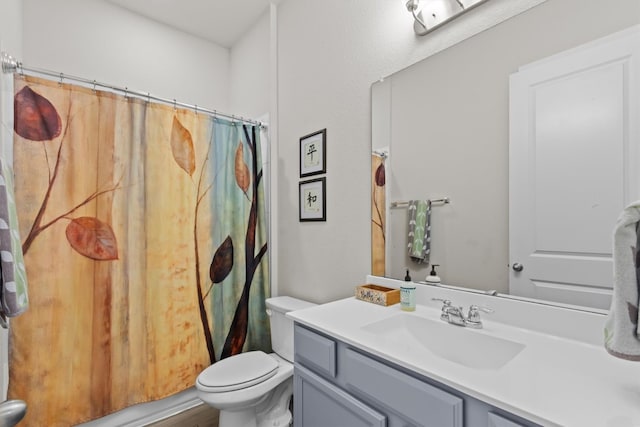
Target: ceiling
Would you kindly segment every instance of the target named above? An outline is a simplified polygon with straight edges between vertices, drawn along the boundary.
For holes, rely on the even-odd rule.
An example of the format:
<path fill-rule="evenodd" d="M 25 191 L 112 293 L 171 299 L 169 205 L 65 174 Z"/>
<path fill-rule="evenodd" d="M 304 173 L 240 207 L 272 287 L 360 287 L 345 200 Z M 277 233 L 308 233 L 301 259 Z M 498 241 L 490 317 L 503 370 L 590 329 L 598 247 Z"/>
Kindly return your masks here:
<path fill-rule="evenodd" d="M 125 0 L 105 0 L 111 3 L 133 12 L 210 41 L 224 47 L 229 48 L 242 37 L 268 8 L 270 3 L 275 3 L 279 1 L 266 0 Z"/>

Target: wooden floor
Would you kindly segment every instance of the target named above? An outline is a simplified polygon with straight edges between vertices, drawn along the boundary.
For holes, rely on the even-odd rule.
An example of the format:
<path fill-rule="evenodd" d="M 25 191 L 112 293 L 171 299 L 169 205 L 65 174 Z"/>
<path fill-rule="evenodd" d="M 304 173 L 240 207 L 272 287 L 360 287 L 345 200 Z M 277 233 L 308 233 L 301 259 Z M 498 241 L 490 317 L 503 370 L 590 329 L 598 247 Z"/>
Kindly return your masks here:
<path fill-rule="evenodd" d="M 148 427 L 218 427 L 218 420 L 219 414 L 217 409 L 213 408 L 205 404 L 203 404 L 177 415 L 155 423 L 149 424 Z"/>

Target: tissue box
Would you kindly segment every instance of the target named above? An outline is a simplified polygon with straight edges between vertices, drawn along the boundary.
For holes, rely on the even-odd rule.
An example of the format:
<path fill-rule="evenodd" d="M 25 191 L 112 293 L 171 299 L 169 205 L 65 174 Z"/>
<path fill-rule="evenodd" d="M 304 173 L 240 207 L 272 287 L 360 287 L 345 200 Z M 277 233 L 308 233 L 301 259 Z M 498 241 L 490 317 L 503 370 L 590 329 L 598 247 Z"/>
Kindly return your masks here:
<path fill-rule="evenodd" d="M 355 287 L 355 296 L 357 299 L 373 303 L 378 305 L 387 306 L 395 304 L 400 301 L 400 293 L 399 289 L 394 289 L 372 284 L 366 284 Z"/>

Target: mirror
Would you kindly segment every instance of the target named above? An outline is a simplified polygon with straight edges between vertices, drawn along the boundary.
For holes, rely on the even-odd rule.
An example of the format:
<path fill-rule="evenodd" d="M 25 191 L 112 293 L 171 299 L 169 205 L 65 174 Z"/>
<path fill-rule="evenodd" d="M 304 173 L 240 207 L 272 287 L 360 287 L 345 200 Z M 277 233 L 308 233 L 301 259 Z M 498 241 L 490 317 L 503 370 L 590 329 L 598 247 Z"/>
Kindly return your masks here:
<path fill-rule="evenodd" d="M 482 290 L 495 290 L 503 294 L 508 293 L 511 270 L 509 255 L 509 118 L 510 76 L 524 66 L 640 23 L 640 6 L 636 0 L 624 0 L 607 9 L 605 20 L 601 2 L 594 0 L 548 0 L 487 30 L 427 58 L 372 85 L 372 274 L 403 279 L 408 268 L 413 281 L 423 281 L 431 269 L 430 265 L 412 262 L 407 253 L 407 210 L 404 206 L 390 207 L 393 202 L 406 202 L 413 199 L 451 199 L 451 204 L 433 203 L 431 213 L 431 245 L 430 262 L 439 265 L 437 270 L 443 284 Z M 613 230 L 615 217 L 608 223 L 593 226 Z M 375 246 L 387 247 L 382 257 Z M 580 301 L 561 301 L 568 304 L 583 305 Z M 472 13 L 482 13 L 483 8 L 478 8 Z M 380 164 L 384 164 L 384 175 L 380 171 Z"/>

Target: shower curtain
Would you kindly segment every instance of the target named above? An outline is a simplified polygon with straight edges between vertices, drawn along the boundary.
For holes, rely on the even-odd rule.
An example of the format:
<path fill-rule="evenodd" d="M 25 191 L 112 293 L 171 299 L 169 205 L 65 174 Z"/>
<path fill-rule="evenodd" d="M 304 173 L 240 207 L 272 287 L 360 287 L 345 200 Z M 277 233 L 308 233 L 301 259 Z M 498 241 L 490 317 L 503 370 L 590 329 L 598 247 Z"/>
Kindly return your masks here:
<path fill-rule="evenodd" d="M 10 339 L 10 397 L 27 400 L 29 407 L 23 426 L 67 426 L 93 419 L 133 404 L 158 399 L 193 386 L 198 373 L 217 360 L 247 350 L 270 351 L 270 340 L 264 300 L 269 294 L 267 244 L 258 128 L 185 110 L 77 86 L 17 75 L 15 79 L 14 162 L 17 206 L 30 289 L 31 310 L 13 322 Z"/>
<path fill-rule="evenodd" d="M 373 275 L 381 276 L 385 276 L 386 252 L 385 246 L 386 214 L 386 187 L 385 158 L 373 153 L 371 156 L 372 167 L 371 186 L 372 191 L 371 204 L 371 237 L 372 241 L 371 246 L 372 250 L 371 255 L 371 270 Z"/>

